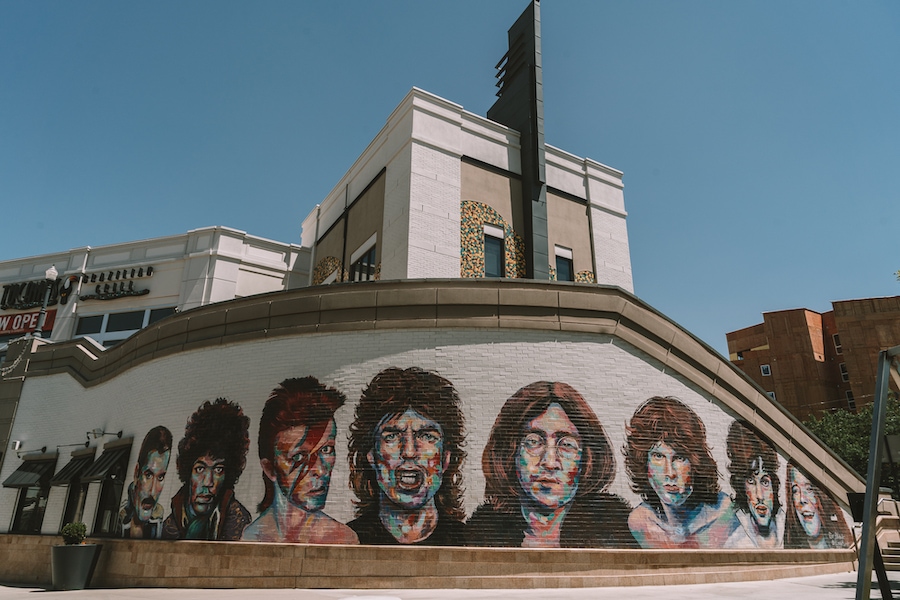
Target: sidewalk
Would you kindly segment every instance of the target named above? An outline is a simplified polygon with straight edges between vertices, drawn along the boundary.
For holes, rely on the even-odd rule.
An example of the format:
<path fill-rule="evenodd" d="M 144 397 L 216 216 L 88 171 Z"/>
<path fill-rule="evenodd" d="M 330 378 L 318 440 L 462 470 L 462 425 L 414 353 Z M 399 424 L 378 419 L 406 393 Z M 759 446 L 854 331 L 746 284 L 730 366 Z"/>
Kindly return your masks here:
<path fill-rule="evenodd" d="M 268 600 L 294 599 L 323 600 L 484 600 L 492 599 L 515 600 L 558 599 L 563 600 L 607 600 L 618 599 L 641 600 L 680 599 L 693 600 L 749 598 L 771 600 L 851 600 L 855 598 L 856 572 L 769 581 L 694 585 L 560 589 L 504 590 L 320 590 L 294 589 L 262 590 L 256 589 L 224 590 L 147 588 L 125 589 L 93 589 L 81 591 L 55 592 L 36 588 L 0 586 L 0 600 L 42 600 L 86 598 L 104 600 L 208 600 L 213 593 L 217 600 L 242 598 Z M 889 573 L 893 594 L 900 600 L 900 573 Z M 882 598 L 873 573 L 871 600 Z"/>

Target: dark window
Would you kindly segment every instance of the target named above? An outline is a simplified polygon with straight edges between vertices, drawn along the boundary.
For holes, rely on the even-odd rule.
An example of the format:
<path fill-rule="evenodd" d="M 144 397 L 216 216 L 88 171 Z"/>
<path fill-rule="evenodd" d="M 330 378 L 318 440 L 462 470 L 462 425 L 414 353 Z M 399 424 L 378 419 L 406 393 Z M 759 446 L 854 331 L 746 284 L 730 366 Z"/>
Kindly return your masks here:
<path fill-rule="evenodd" d="M 94 316 L 83 317 L 79 318 L 76 330 L 76 335 L 85 335 L 97 333 L 101 331 L 103 319 L 104 315 L 98 315 Z"/>
<path fill-rule="evenodd" d="M 833 334 L 833 341 L 835 349 L 836 354 L 840 355 L 841 353 L 842 355 L 842 346 L 840 341 L 839 334 Z"/>
<path fill-rule="evenodd" d="M 70 522 L 79 522 L 83 520 L 83 513 L 88 487 L 87 483 L 82 484 L 76 479 L 70 482 L 66 502 L 63 519 L 61 523 L 61 527 Z"/>
<path fill-rule="evenodd" d="M 487 234 L 485 234 L 484 239 L 485 253 L 484 251 L 485 273 L 485 277 L 497 277 L 501 278 L 505 276 L 504 271 L 505 256 L 504 247 L 504 240 Z"/>
<path fill-rule="evenodd" d="M 176 311 L 174 307 L 167 307 L 169 308 L 154 309 L 150 311 L 150 314 L 148 324 L 152 324 L 162 319 L 171 315 L 175 314 Z"/>
<path fill-rule="evenodd" d="M 19 494 L 12 530 L 13 533 L 40 533 L 49 494 L 49 483 L 21 488 Z"/>
<path fill-rule="evenodd" d="M 126 471 L 127 452 L 122 457 L 114 467 L 110 469 L 102 481 L 96 519 L 94 526 L 94 535 L 109 537 L 116 535 L 118 526 L 118 519 L 119 505 L 124 487 L 124 478 Z"/>
<path fill-rule="evenodd" d="M 769 364 L 764 364 L 760 366 L 762 376 L 771 376 L 771 369 Z"/>
<path fill-rule="evenodd" d="M 574 271 L 572 259 L 560 256 L 556 256 L 556 263 L 557 281 L 574 281 Z"/>
<path fill-rule="evenodd" d="M 109 315 L 106 332 L 128 331 L 142 328 L 145 312 L 145 310 L 137 311 L 123 313 L 114 313 Z"/>
<path fill-rule="evenodd" d="M 776 399 L 775 393 L 773 392 L 766 392 L 767 396 L 769 396 L 771 400 L 775 401 Z"/>
<path fill-rule="evenodd" d="M 844 382 L 848 382 L 849 380 L 849 373 L 845 363 L 840 363 L 839 365 L 841 376 L 842 381 Z"/>
<path fill-rule="evenodd" d="M 375 271 L 376 246 L 372 246 L 372 248 L 367 251 L 355 262 L 351 265 L 350 274 L 350 281 L 368 281 L 374 279 Z"/>
<path fill-rule="evenodd" d="M 854 397 L 852 391 L 848 390 L 845 393 L 848 407 L 851 412 L 856 412 L 856 406 Z"/>

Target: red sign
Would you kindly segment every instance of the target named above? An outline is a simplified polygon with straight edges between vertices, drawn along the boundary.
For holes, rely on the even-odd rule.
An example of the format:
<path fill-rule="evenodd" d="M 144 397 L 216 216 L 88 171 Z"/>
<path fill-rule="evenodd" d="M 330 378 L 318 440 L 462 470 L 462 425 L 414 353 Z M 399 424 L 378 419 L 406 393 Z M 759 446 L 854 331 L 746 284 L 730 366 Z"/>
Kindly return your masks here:
<path fill-rule="evenodd" d="M 0 335 L 9 335 L 27 333 L 35 330 L 38 322 L 40 311 L 29 312 L 10 315 L 0 315 Z M 43 331 L 50 331 L 54 323 L 57 309 L 47 310 Z"/>

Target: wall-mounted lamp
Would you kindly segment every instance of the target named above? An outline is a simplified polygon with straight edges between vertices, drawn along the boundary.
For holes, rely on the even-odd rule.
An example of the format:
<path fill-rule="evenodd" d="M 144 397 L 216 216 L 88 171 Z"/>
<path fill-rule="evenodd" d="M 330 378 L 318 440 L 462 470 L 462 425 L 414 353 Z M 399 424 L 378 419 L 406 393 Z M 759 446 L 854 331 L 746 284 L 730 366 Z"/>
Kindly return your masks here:
<path fill-rule="evenodd" d="M 33 334 L 34 337 L 41 338 L 43 334 L 43 327 L 45 323 L 48 304 L 52 287 L 58 276 L 58 272 L 54 265 L 50 265 L 52 266 L 46 270 L 44 283 L 45 291 L 42 306 L 39 313 L 38 322 Z"/>
<path fill-rule="evenodd" d="M 58 452 L 60 448 L 67 447 L 69 447 L 82 446 L 86 448 L 89 447 L 90 441 L 89 439 L 84 442 L 83 442 L 68 444 L 57 445 L 56 447 Z"/>
<path fill-rule="evenodd" d="M 25 454 L 38 451 L 38 449 L 27 450 L 17 449 L 16 453 L 18 458 L 21 458 L 22 455 Z M 39 449 L 41 453 L 46 453 L 48 447 L 44 446 L 43 447 Z"/>
<path fill-rule="evenodd" d="M 86 433 L 89 442 L 92 435 L 94 440 L 107 435 L 114 436 L 121 439 L 123 434 L 123 430 L 116 432 L 107 432 L 101 428 L 96 428 Z"/>

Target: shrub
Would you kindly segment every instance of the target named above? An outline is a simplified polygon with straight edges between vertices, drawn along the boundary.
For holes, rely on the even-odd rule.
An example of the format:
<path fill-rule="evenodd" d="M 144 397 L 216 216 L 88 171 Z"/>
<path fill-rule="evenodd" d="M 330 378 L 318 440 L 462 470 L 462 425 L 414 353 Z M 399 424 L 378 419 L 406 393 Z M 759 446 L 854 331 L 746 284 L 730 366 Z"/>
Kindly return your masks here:
<path fill-rule="evenodd" d="M 67 524 L 61 529 L 61 534 L 66 545 L 75 545 L 83 543 L 86 536 L 86 525 L 82 522 L 72 522 Z"/>

